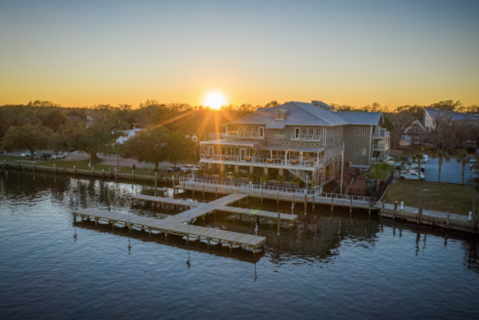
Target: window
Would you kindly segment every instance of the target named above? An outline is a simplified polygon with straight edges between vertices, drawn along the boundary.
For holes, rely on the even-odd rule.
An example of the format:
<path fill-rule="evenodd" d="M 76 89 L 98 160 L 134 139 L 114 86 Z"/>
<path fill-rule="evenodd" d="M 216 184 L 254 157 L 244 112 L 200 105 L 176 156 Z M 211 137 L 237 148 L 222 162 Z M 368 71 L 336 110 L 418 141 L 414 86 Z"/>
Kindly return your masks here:
<path fill-rule="evenodd" d="M 361 155 L 366 155 L 366 148 L 361 148 Z"/>
<path fill-rule="evenodd" d="M 309 138 L 312 139 L 313 139 L 314 135 L 314 128 L 309 128 L 308 133 Z"/>
<path fill-rule="evenodd" d="M 300 128 L 295 128 L 295 132 L 294 137 L 295 139 L 299 139 L 300 135 Z"/>
<path fill-rule="evenodd" d="M 355 128 L 355 135 L 358 136 L 360 135 L 360 128 Z"/>
<path fill-rule="evenodd" d="M 359 148 L 354 148 L 354 155 L 359 155 Z"/>
<path fill-rule="evenodd" d="M 367 128 L 363 128 L 362 131 L 362 135 L 365 136 L 367 135 Z"/>
<path fill-rule="evenodd" d="M 316 128 L 316 136 L 320 137 L 321 135 L 321 128 Z"/>
<path fill-rule="evenodd" d="M 276 138 L 285 138 L 285 133 L 284 129 L 274 129 L 273 133 L 273 137 Z"/>
<path fill-rule="evenodd" d="M 275 119 L 278 120 L 283 120 L 284 118 L 284 111 L 282 110 L 277 110 L 275 113 Z"/>
<path fill-rule="evenodd" d="M 259 127 L 259 137 L 262 138 L 264 137 L 264 128 L 263 127 Z"/>

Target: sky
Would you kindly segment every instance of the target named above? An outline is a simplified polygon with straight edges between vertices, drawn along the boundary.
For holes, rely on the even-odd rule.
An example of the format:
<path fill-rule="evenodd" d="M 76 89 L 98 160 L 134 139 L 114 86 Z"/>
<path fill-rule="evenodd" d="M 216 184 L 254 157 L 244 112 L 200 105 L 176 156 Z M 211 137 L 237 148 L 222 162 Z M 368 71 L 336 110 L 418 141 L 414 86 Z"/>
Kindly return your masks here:
<path fill-rule="evenodd" d="M 377 102 L 391 108 L 407 104 L 430 104 L 444 99 L 460 100 L 465 105 L 479 104 L 479 1 L 451 0 L 355 1 L 280 1 L 199 1 L 120 1 L 85 0 L 79 1 L 0 0 L 0 104 L 19 104 L 34 100 L 47 100 L 66 106 L 85 106 L 126 103 L 136 106 L 148 99 L 155 99 L 162 103 L 178 102 L 201 106 L 208 92 L 222 93 L 228 103 L 262 105 L 274 100 L 281 102 L 321 100 L 325 102 L 360 106 Z"/>

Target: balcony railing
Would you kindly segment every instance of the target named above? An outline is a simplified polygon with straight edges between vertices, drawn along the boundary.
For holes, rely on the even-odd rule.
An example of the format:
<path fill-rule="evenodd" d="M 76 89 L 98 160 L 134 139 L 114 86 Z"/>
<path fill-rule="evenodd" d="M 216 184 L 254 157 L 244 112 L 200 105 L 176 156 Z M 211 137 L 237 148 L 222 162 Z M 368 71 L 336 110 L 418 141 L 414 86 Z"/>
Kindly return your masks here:
<path fill-rule="evenodd" d="M 267 166 L 269 165 L 274 166 L 299 167 L 313 167 L 322 164 L 322 158 L 319 159 L 315 158 L 291 159 L 286 160 L 284 159 L 272 159 L 257 157 L 251 157 L 247 156 L 243 157 L 236 155 L 223 155 L 217 154 L 213 155 L 201 154 L 200 159 L 204 161 L 222 162 L 225 164 L 231 163 L 232 164 L 240 163 L 245 165 L 252 164 L 261 164 Z"/>
<path fill-rule="evenodd" d="M 390 136 L 390 132 L 386 130 L 378 130 L 374 133 L 374 137 L 377 138 L 385 138 Z"/>
<path fill-rule="evenodd" d="M 322 140 L 321 135 L 315 135 L 299 134 L 292 133 L 291 136 L 291 140 L 314 141 L 318 141 Z"/>
<path fill-rule="evenodd" d="M 389 145 L 387 144 L 376 144 L 378 145 L 374 145 L 373 148 L 374 150 L 383 151 L 389 149 Z"/>

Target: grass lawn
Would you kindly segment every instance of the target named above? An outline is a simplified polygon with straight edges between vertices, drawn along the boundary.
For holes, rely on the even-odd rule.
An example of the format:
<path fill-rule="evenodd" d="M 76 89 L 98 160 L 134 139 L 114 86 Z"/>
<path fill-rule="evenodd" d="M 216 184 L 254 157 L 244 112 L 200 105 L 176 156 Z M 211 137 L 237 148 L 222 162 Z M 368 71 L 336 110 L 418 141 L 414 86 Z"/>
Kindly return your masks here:
<path fill-rule="evenodd" d="M 53 167 L 53 164 L 55 164 L 57 168 L 72 168 L 76 165 L 76 169 L 80 169 L 89 170 L 88 164 L 88 160 L 71 161 L 65 160 L 35 160 L 35 164 L 39 166 L 49 166 Z M 21 164 L 32 164 L 32 160 L 28 158 L 22 157 L 7 157 L 7 163 L 17 163 L 17 159 Z M 110 168 L 115 168 L 114 166 L 108 165 L 104 165 L 100 163 L 93 164 L 94 171 L 98 171 L 105 170 L 105 172 L 109 172 Z M 154 171 L 150 169 L 145 169 L 138 167 L 134 170 L 136 175 L 155 175 Z M 164 170 L 160 169 L 158 172 L 158 176 L 171 177 L 174 173 L 169 173 Z M 122 167 L 120 164 L 120 172 L 123 173 L 131 174 L 133 169 L 130 167 Z M 178 174 L 183 175 L 179 172 L 175 172 L 175 176 Z M 0 158 L 0 161 L 3 162 L 4 158 Z"/>
<path fill-rule="evenodd" d="M 479 200 L 479 195 L 472 187 L 460 185 L 421 182 L 397 181 L 391 184 L 384 198 L 384 202 L 391 203 L 404 201 L 404 206 L 418 207 L 420 194 L 423 204 L 423 208 L 432 210 L 445 211 L 450 210 L 451 213 L 466 214 L 470 211 L 472 211 L 473 199 Z"/>

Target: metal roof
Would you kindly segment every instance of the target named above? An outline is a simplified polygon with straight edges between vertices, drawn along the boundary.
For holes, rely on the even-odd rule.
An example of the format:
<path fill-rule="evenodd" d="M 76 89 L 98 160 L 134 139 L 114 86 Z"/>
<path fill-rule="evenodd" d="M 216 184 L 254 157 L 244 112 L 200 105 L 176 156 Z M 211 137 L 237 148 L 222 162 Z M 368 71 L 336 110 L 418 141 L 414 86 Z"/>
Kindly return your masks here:
<path fill-rule="evenodd" d="M 450 121 L 475 121 L 479 120 L 479 116 L 478 115 L 462 113 L 458 112 L 444 110 L 432 108 L 425 108 L 425 110 L 434 122 L 437 117 L 445 117 L 450 118 Z"/>
<path fill-rule="evenodd" d="M 286 126 L 290 125 L 301 126 L 333 126 L 354 124 L 363 125 L 375 125 L 381 120 L 382 112 L 356 112 L 334 111 L 331 106 L 319 101 L 315 101 L 316 104 L 292 101 L 272 108 L 260 108 L 254 113 L 231 122 L 231 124 L 236 124 L 265 125 L 265 129 L 282 129 Z M 275 112 L 278 110 L 285 110 L 284 120 L 275 120 Z"/>
<path fill-rule="evenodd" d="M 356 125 L 377 125 L 379 122 L 381 118 L 382 114 L 381 112 L 371 112 L 351 111 L 338 111 L 336 114 L 343 119 L 349 123 L 347 124 Z"/>

